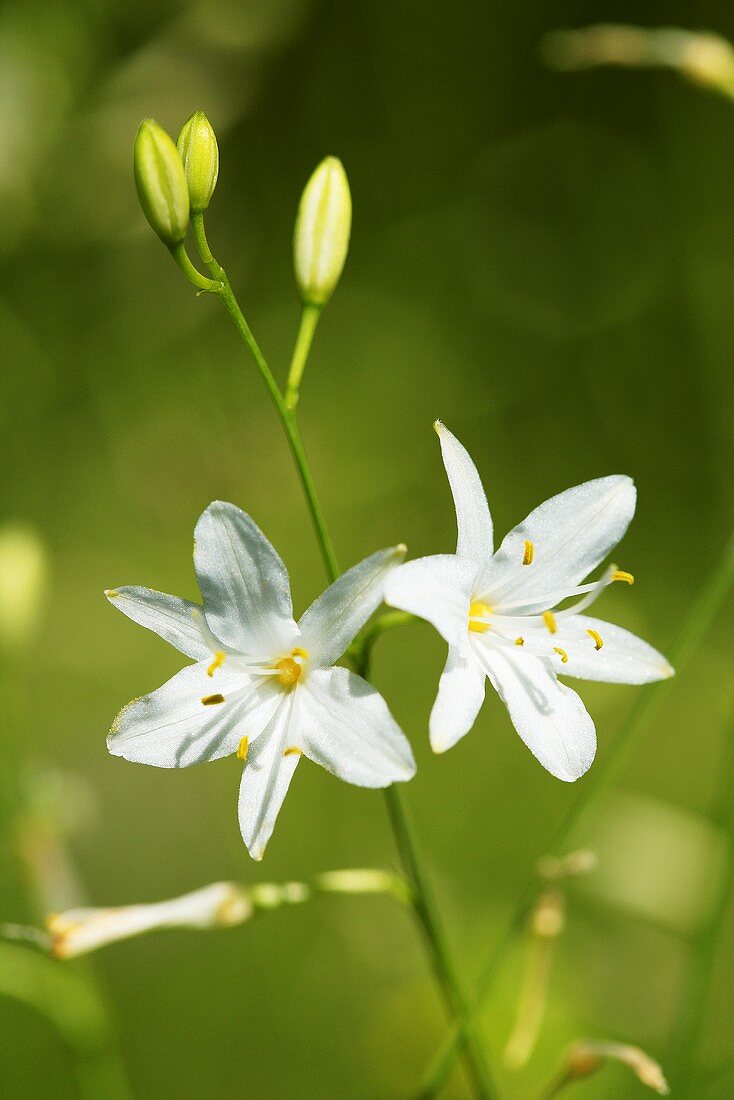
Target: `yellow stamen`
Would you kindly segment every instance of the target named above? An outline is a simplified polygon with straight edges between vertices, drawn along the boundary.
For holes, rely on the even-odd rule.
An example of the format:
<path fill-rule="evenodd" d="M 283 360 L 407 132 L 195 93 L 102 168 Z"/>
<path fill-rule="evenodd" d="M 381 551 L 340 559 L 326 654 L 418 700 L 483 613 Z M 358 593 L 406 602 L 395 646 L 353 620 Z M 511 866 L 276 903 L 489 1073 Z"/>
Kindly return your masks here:
<path fill-rule="evenodd" d="M 628 572 L 619 570 L 615 570 L 612 574 L 611 579 L 612 582 L 617 581 L 622 581 L 630 585 L 635 584 L 634 576 Z"/>
<path fill-rule="evenodd" d="M 283 751 L 283 756 L 285 757 L 293 755 L 302 755 L 302 751 L 296 746 L 292 746 Z"/>
<path fill-rule="evenodd" d="M 300 647 L 295 647 L 292 651 L 292 656 L 299 656 L 305 659 L 309 658 L 309 653 L 307 649 Z"/>
<path fill-rule="evenodd" d="M 525 642 L 523 637 L 519 636 L 521 637 L 516 638 L 515 641 L 515 645 L 518 646 L 524 646 Z"/>
<path fill-rule="evenodd" d="M 557 626 L 554 614 L 550 611 L 544 611 L 542 617 L 545 625 L 551 634 L 555 634 L 557 631 Z"/>
<path fill-rule="evenodd" d="M 299 680 L 304 667 L 291 657 L 284 657 L 275 664 L 275 669 L 279 670 L 279 674 L 276 678 L 278 682 L 284 686 L 293 686 Z"/>
<path fill-rule="evenodd" d="M 595 644 L 595 648 L 597 651 L 601 649 L 604 643 L 599 633 L 592 629 L 587 629 L 586 633 L 592 638 Z"/>
<path fill-rule="evenodd" d="M 558 647 L 553 647 L 553 651 L 558 654 L 561 658 L 562 663 L 568 663 L 569 658 L 565 650 Z"/>
<path fill-rule="evenodd" d="M 249 741 L 247 736 L 243 736 L 240 741 L 236 753 L 237 758 L 243 762 L 246 762 L 248 751 Z"/>
<path fill-rule="evenodd" d="M 534 559 L 534 543 L 530 540 L 524 540 L 524 550 L 522 564 L 525 566 L 531 565 Z"/>
<path fill-rule="evenodd" d="M 219 650 L 215 652 L 213 660 L 206 670 L 209 677 L 212 677 L 217 669 L 222 666 L 226 658 L 226 652 Z"/>
<path fill-rule="evenodd" d="M 225 702 L 225 697 L 221 694 L 214 694 L 203 697 L 200 702 L 206 706 L 221 704 Z"/>
<path fill-rule="evenodd" d="M 479 621 L 482 617 L 487 616 L 491 613 L 491 607 L 482 601 L 474 601 L 470 604 L 469 613 L 469 622 L 468 627 L 469 631 L 480 633 L 486 633 L 490 628 L 489 623 Z"/>

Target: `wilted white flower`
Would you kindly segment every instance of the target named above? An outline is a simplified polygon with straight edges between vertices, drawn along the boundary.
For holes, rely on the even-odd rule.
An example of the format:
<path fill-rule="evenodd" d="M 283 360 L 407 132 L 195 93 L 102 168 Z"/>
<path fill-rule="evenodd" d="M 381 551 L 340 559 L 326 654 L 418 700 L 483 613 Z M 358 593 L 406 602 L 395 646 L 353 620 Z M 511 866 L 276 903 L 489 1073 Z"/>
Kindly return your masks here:
<path fill-rule="evenodd" d="M 411 778 L 415 770 L 411 748 L 378 691 L 346 668 L 332 667 L 381 601 L 385 578 L 406 553 L 403 546 L 376 552 L 336 580 L 295 623 L 288 575 L 281 558 L 250 517 L 230 503 L 214 502 L 204 511 L 196 527 L 194 561 L 204 606 L 144 588 L 126 587 L 106 592 L 109 600 L 131 619 L 155 632 L 194 661 L 159 689 L 132 702 L 118 714 L 107 740 L 110 752 L 131 761 L 173 769 L 236 753 L 245 764 L 240 788 L 239 817 L 242 836 L 253 858 L 261 859 L 289 785 L 302 753 L 348 782 L 367 787 L 381 787 Z"/>
<path fill-rule="evenodd" d="M 439 422 L 435 423 L 457 513 L 458 537 L 456 554 L 425 557 L 398 567 L 386 581 L 385 602 L 429 620 L 449 644 L 449 654 L 429 723 L 433 751 L 442 752 L 453 746 L 472 727 L 484 698 L 486 676 L 507 706 L 515 728 L 542 765 L 561 780 L 574 781 L 589 768 L 596 752 L 595 727 L 579 696 L 556 678 L 559 673 L 584 679 L 639 685 L 671 676 L 674 670 L 657 651 L 624 629 L 580 613 L 615 579 L 633 584 L 632 576 L 611 566 L 597 582 L 581 583 L 622 537 L 633 515 L 636 498 L 634 483 L 626 476 L 604 477 L 572 488 L 543 503 L 507 535 L 495 553 L 490 511 L 476 467 L 461 443 Z M 559 602 L 574 596 L 583 597 L 574 605 L 556 611 Z"/>

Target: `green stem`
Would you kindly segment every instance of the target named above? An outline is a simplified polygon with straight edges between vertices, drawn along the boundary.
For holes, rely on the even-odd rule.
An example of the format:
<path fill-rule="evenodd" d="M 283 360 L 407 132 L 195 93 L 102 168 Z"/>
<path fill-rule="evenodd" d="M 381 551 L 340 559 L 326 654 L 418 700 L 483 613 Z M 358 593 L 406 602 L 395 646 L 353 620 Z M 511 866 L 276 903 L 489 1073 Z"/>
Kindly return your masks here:
<path fill-rule="evenodd" d="M 656 716 L 674 680 L 666 680 L 650 686 L 638 695 L 620 731 L 604 757 L 590 771 L 575 802 L 561 824 L 549 851 L 559 854 L 575 843 L 620 775 L 646 729 Z M 726 545 L 717 565 L 694 600 L 670 650 L 670 659 L 680 674 L 687 664 L 727 598 L 734 583 L 734 537 Z M 470 1018 L 475 1018 L 481 1012 L 506 949 L 523 923 L 538 890 L 534 870 L 527 880 L 507 925 L 487 960 L 481 974 L 476 995 L 471 1007 Z M 436 1095 L 448 1076 L 456 1058 L 467 1040 L 463 1028 L 460 1024 L 449 1037 L 427 1073 L 421 1097 L 425 1100 Z"/>
<path fill-rule="evenodd" d="M 413 905 L 422 925 L 434 961 L 434 971 L 450 1013 L 462 1021 L 461 1030 L 466 1036 L 464 1057 L 478 1097 L 482 1100 L 492 1100 L 495 1095 L 472 1022 L 463 1022 L 466 1007 L 437 911 L 421 866 L 415 842 L 398 789 L 390 786 L 386 792 L 388 811 L 403 866 L 414 892 Z M 295 406 L 289 407 L 241 311 L 224 270 L 214 258 L 208 245 L 202 214 L 193 214 L 192 225 L 198 250 L 218 284 L 217 291 L 255 361 L 284 428 L 302 485 L 327 574 L 332 581 L 339 575 L 337 561 L 316 491 L 296 417 Z M 296 385 L 290 389 L 296 396 L 317 318 L 303 316 L 291 367 L 291 378 Z M 367 674 L 367 661 L 363 655 L 362 670 Z"/>
<path fill-rule="evenodd" d="M 217 292 L 243 340 L 253 357 L 283 426 L 302 486 L 329 580 L 334 580 L 339 574 L 339 568 L 308 462 L 295 411 L 288 408 L 278 385 L 257 342 L 238 304 L 225 271 L 213 257 L 207 242 L 202 214 L 193 214 L 192 221 L 194 236 L 201 256 L 214 276 L 218 287 Z"/>
<path fill-rule="evenodd" d="M 698 1057 L 707 1022 L 710 994 L 734 884 L 734 853 L 731 848 L 734 841 L 734 746 L 731 741 L 732 730 L 725 740 L 726 759 L 716 807 L 711 820 L 721 832 L 726 844 L 725 865 L 708 913 L 693 943 L 683 990 L 679 1000 L 679 1009 L 673 1036 L 673 1049 L 678 1072 L 672 1071 L 677 1096 L 693 1098 L 699 1092 Z"/>
<path fill-rule="evenodd" d="M 285 394 L 285 404 L 289 410 L 294 411 L 298 403 L 300 386 L 306 364 L 315 332 L 321 313 L 321 307 L 313 304 L 305 304 L 302 310 L 299 330 L 290 367 Z"/>
<path fill-rule="evenodd" d="M 435 899 L 422 863 L 403 794 L 399 786 L 395 784 L 384 790 L 386 806 L 404 874 L 412 888 L 414 910 L 423 932 L 432 960 L 434 973 L 450 1018 L 465 1021 L 466 1042 L 463 1051 L 467 1071 L 477 1096 L 491 1099 L 496 1093 L 475 1024 L 469 1019 L 467 1002 L 455 968 Z M 370 678 L 369 655 L 363 652 L 357 671 L 365 678 Z"/>
<path fill-rule="evenodd" d="M 182 242 L 170 249 L 172 256 L 187 278 L 194 286 L 203 291 L 213 292 L 217 290 L 217 284 L 199 273 L 192 263 L 186 251 L 185 244 Z"/>

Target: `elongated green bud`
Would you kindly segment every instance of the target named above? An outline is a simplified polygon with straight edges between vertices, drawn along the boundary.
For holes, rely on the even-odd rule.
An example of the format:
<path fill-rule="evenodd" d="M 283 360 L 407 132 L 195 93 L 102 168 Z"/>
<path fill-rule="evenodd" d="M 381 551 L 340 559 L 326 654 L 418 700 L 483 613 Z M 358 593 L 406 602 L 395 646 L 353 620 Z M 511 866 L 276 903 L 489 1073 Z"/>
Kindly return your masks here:
<path fill-rule="evenodd" d="M 218 146 L 214 130 L 203 112 L 198 111 L 191 115 L 180 131 L 177 142 L 177 146 L 183 162 L 189 193 L 191 212 L 198 213 L 204 211 L 210 203 L 217 181 L 219 166 Z"/>
<path fill-rule="evenodd" d="M 296 278 L 301 295 L 306 304 L 321 307 L 330 298 L 339 280 L 347 255 L 351 225 L 351 196 L 345 171 L 340 161 L 334 157 L 327 157 L 320 164 L 309 179 L 301 198 L 294 232 L 294 261 Z"/>
<path fill-rule="evenodd" d="M 182 242 L 185 238 L 189 222 L 189 194 L 183 163 L 176 147 L 169 135 L 152 119 L 145 119 L 140 125 L 135 142 L 134 157 L 135 180 L 142 209 L 150 225 L 165 244 L 170 248 Z"/>

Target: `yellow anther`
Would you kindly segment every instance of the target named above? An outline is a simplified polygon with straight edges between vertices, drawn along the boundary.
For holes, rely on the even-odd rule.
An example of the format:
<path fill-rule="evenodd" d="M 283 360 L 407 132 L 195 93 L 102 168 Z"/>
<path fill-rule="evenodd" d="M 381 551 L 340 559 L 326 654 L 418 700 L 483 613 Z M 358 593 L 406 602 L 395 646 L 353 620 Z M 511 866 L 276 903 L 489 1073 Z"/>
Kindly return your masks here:
<path fill-rule="evenodd" d="M 226 658 L 226 652 L 219 650 L 215 652 L 213 660 L 206 670 L 209 677 L 212 677 L 217 669 L 222 666 Z"/>
<path fill-rule="evenodd" d="M 603 645 L 603 640 L 598 632 L 592 629 L 587 629 L 586 633 L 591 637 L 595 644 L 595 648 L 597 651 L 601 649 Z"/>
<path fill-rule="evenodd" d="M 205 696 L 201 699 L 201 703 L 206 706 L 221 704 L 225 702 L 225 697 L 221 694 L 214 694 Z"/>
<path fill-rule="evenodd" d="M 291 746 L 284 750 L 283 755 L 285 757 L 293 755 L 302 755 L 302 751 L 296 746 Z"/>
<path fill-rule="evenodd" d="M 518 646 L 524 646 L 525 642 L 523 637 L 520 636 L 515 639 L 515 645 Z"/>
<path fill-rule="evenodd" d="M 248 752 L 249 740 L 247 736 L 243 736 L 240 741 L 236 753 L 237 758 L 243 762 L 246 762 Z"/>
<path fill-rule="evenodd" d="M 307 649 L 300 647 L 296 647 L 292 650 L 292 654 L 295 658 L 297 656 L 307 659 L 309 656 L 309 652 Z"/>
<path fill-rule="evenodd" d="M 630 585 L 635 584 L 634 576 L 630 573 L 625 571 L 617 570 L 612 573 L 611 580 L 612 582 L 617 581 L 622 581 Z"/>
<path fill-rule="evenodd" d="M 557 626 L 554 614 L 550 611 L 544 611 L 542 617 L 545 625 L 551 634 L 555 634 L 557 631 Z"/>
<path fill-rule="evenodd" d="M 276 678 L 278 682 L 284 686 L 293 686 L 299 679 L 303 671 L 303 666 L 291 657 L 284 657 L 275 664 L 275 669 L 279 670 L 279 674 Z"/>
<path fill-rule="evenodd" d="M 525 566 L 531 565 L 534 559 L 534 543 L 530 540 L 524 540 L 524 550 L 522 564 Z"/>
<path fill-rule="evenodd" d="M 481 601 L 474 601 L 470 604 L 469 613 L 469 620 L 468 629 L 473 632 L 484 633 L 490 629 L 489 623 L 480 621 L 483 617 L 488 616 L 491 612 L 491 607 L 487 604 Z"/>
<path fill-rule="evenodd" d="M 568 663 L 569 658 L 566 651 L 558 647 L 553 647 L 553 651 L 561 657 L 562 664 Z"/>

